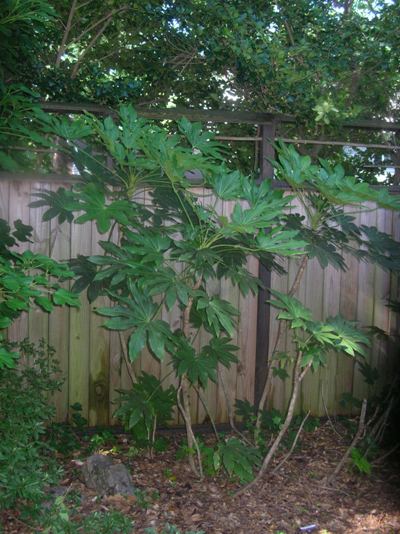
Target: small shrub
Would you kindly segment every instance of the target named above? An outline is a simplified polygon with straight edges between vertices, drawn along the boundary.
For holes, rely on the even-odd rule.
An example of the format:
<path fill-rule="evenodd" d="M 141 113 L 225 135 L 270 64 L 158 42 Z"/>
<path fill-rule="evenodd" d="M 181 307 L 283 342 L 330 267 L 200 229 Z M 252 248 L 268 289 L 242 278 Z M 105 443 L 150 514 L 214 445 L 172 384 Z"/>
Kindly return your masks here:
<path fill-rule="evenodd" d="M 60 388 L 62 382 L 59 378 L 59 369 L 54 357 L 54 351 L 42 340 L 35 345 L 25 340 L 20 343 L 9 343 L 7 349 L 16 350 L 22 355 L 19 367 L 11 369 L 4 367 L 0 371 L 0 508 L 18 507 L 18 504 L 31 505 L 39 503 L 43 497 L 43 487 L 56 481 L 59 472 L 53 454 L 53 450 L 44 440 L 46 425 L 54 415 L 54 409 L 48 402 L 48 396 Z"/>
<path fill-rule="evenodd" d="M 75 403 L 70 406 L 71 412 L 71 424 L 66 422 L 60 423 L 53 423 L 48 427 L 46 435 L 47 443 L 59 453 L 67 456 L 78 449 L 80 447 L 81 443 L 76 431 L 82 431 L 87 426 L 88 422 L 81 414 L 82 408 L 81 403 Z"/>
<path fill-rule="evenodd" d="M 64 497 L 61 496 L 56 498 L 55 502 L 49 511 L 45 513 L 40 522 L 41 531 L 47 534 L 129 534 L 134 533 L 133 524 L 131 520 L 118 511 L 94 512 L 81 519 L 74 519 L 72 510 L 67 506 Z"/>
<path fill-rule="evenodd" d="M 156 443 L 155 432 L 157 425 L 165 425 L 168 421 L 172 419 L 172 411 L 176 403 L 176 391 L 174 387 L 170 386 L 166 389 L 162 389 L 162 383 L 154 376 L 143 372 L 130 390 L 118 390 L 120 397 L 120 407 L 115 411 L 115 416 L 121 420 L 127 430 L 131 432 L 135 442 L 138 446 L 154 448 Z M 162 448 L 162 442 L 159 442 L 160 447 Z"/>
<path fill-rule="evenodd" d="M 208 446 L 198 438 L 202 459 L 204 471 L 208 476 L 213 476 L 224 470 L 230 477 L 238 480 L 242 483 L 249 482 L 254 478 L 254 468 L 260 465 L 261 459 L 261 453 L 258 448 L 249 446 L 237 438 L 232 437 L 218 442 L 214 447 Z M 189 448 L 186 443 L 182 443 L 177 452 L 177 458 L 182 459 L 191 454 L 196 454 L 195 450 Z"/>
<path fill-rule="evenodd" d="M 354 466 L 359 472 L 365 474 L 370 475 L 372 467 L 371 464 L 358 448 L 354 447 L 351 451 L 351 459 Z"/>

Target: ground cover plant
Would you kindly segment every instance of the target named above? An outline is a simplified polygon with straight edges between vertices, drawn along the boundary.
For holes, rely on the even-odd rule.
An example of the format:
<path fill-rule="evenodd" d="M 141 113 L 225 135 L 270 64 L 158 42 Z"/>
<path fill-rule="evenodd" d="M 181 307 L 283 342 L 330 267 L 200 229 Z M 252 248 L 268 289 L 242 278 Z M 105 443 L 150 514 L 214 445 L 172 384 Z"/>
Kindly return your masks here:
<path fill-rule="evenodd" d="M 62 381 L 57 363 L 54 358 L 54 351 L 43 341 L 35 345 L 24 339 L 23 343 L 5 343 L 6 349 L 11 353 L 18 351 L 21 361 L 17 369 L 4 366 L 0 371 L 0 509 L 15 507 L 21 507 L 23 513 L 33 517 L 44 497 L 46 487 L 59 481 L 60 471 L 56 461 L 54 451 L 44 439 L 46 428 L 54 414 L 54 408 L 49 401 L 49 396 L 61 387 Z"/>

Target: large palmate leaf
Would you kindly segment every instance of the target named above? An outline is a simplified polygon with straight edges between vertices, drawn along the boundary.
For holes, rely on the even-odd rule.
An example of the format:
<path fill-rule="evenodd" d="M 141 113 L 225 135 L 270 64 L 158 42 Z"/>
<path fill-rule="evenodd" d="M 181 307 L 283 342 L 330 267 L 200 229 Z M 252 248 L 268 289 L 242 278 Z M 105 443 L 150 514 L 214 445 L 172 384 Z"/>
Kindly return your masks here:
<path fill-rule="evenodd" d="M 203 296 L 196 300 L 196 307 L 197 311 L 205 315 L 205 322 L 213 333 L 218 337 L 222 329 L 232 338 L 234 334 L 234 323 L 233 318 L 238 315 L 238 310 L 228 302 L 216 296 L 213 297 Z"/>
<path fill-rule="evenodd" d="M 102 234 L 108 231 L 114 221 L 124 225 L 129 225 L 129 216 L 132 211 L 132 206 L 130 202 L 126 200 L 117 200 L 110 203 L 106 203 L 105 193 L 94 184 L 90 183 L 80 190 L 79 195 L 79 204 L 77 209 L 84 211 L 84 213 L 76 218 L 76 222 L 80 224 L 90 221 L 95 221 L 98 231 Z"/>
<path fill-rule="evenodd" d="M 165 321 L 155 318 L 159 308 L 148 295 L 143 295 L 136 286 L 132 286 L 132 297 L 123 297 L 115 293 L 109 292 L 110 295 L 118 304 L 112 307 L 104 307 L 96 308 L 96 313 L 108 317 L 104 324 L 105 327 L 111 330 L 123 331 L 133 329 L 128 342 L 128 350 L 129 356 L 132 361 L 136 359 L 146 345 L 158 359 L 162 360 L 165 355 L 165 346 L 173 337 L 170 327 Z"/>
<path fill-rule="evenodd" d="M 218 174 L 214 179 L 212 184 L 215 192 L 218 197 L 224 200 L 233 200 L 239 198 L 243 196 L 243 186 L 242 182 L 243 178 L 240 172 L 236 170 L 230 173 L 229 172 Z"/>
<path fill-rule="evenodd" d="M 378 265 L 384 269 L 392 271 L 400 271 L 400 243 L 396 241 L 389 235 L 380 231 L 375 227 L 369 227 L 362 225 L 360 230 L 366 239 L 362 239 L 363 248 L 359 249 L 356 253 L 357 256 L 362 259 Z"/>
<path fill-rule="evenodd" d="M 357 354 L 364 355 L 365 346 L 370 346 L 370 341 L 367 335 L 358 329 L 356 323 L 349 321 L 338 315 L 332 318 L 327 319 L 326 323 L 333 328 L 333 330 L 337 336 L 337 343 L 335 344 L 335 348 L 344 352 L 351 356 L 355 356 Z"/>
<path fill-rule="evenodd" d="M 290 328 L 306 328 L 308 323 L 313 320 L 312 319 L 311 311 L 304 307 L 304 306 L 299 300 L 284 293 L 274 290 L 270 290 L 271 293 L 276 299 L 267 301 L 274 307 L 283 310 L 278 313 L 278 319 L 286 320 L 290 322 Z"/>
<path fill-rule="evenodd" d="M 173 364 L 177 374 L 179 377 L 185 375 L 191 384 L 198 384 L 204 388 L 206 387 L 209 380 L 216 382 L 217 380 L 217 373 L 218 361 L 214 358 L 203 352 L 197 354 L 194 348 L 190 345 L 188 341 L 181 337 L 178 342 L 176 349 L 172 354 Z"/>
<path fill-rule="evenodd" d="M 49 206 L 48 210 L 43 213 L 42 220 L 47 221 L 57 217 L 58 221 L 61 225 L 64 221 L 72 222 L 74 218 L 74 211 L 79 210 L 79 204 L 76 195 L 73 191 L 65 189 L 61 187 L 56 192 L 50 191 L 40 191 L 33 194 L 40 199 L 29 204 L 30 207 L 36 207 Z"/>
<path fill-rule="evenodd" d="M 268 233 L 261 233 L 257 235 L 256 242 L 262 252 L 268 252 L 273 254 L 288 256 L 304 254 L 305 250 L 304 250 L 308 243 L 300 238 L 298 231 L 285 230 L 279 227 Z"/>
<path fill-rule="evenodd" d="M 226 337 L 220 338 L 214 338 L 210 340 L 209 344 L 202 347 L 200 354 L 213 360 L 215 365 L 221 364 L 228 368 L 230 367 L 232 363 L 236 363 L 238 360 L 236 353 L 239 349 L 236 345 L 231 344 L 231 339 Z"/>
<path fill-rule="evenodd" d="M 254 478 L 253 469 L 258 466 L 261 460 L 261 454 L 258 448 L 252 447 L 236 438 L 230 438 L 224 443 L 219 448 L 221 458 L 221 462 L 228 473 L 231 476 L 237 477 L 241 482 L 249 482 Z"/>
<path fill-rule="evenodd" d="M 216 159 L 224 159 L 223 152 L 227 151 L 224 145 L 214 140 L 215 133 L 204 130 L 200 123 L 193 123 L 189 121 L 184 117 L 177 122 L 179 130 L 184 134 L 192 147 L 201 153 L 206 156 L 210 156 Z"/>

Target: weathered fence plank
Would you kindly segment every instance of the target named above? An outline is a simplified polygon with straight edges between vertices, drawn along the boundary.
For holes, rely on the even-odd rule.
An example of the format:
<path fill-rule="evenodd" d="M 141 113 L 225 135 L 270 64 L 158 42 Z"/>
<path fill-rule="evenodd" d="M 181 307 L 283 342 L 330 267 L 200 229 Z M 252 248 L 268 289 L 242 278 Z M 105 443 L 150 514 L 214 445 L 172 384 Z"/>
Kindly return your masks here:
<path fill-rule="evenodd" d="M 69 399 L 70 405 L 78 403 L 82 406 L 82 416 L 89 419 L 89 376 L 90 354 L 90 325 L 91 311 L 89 303 L 85 295 L 81 295 L 81 304 L 79 309 L 73 308 L 70 311 L 70 327 L 69 380 Z M 91 224 L 79 225 L 72 224 L 71 229 L 71 257 L 74 258 L 79 254 L 86 255 L 90 255 L 92 251 L 92 228 Z"/>
<path fill-rule="evenodd" d="M 49 316 L 49 344 L 55 349 L 62 375 L 65 381 L 60 392 L 57 392 L 54 396 L 54 400 L 57 420 L 64 421 L 68 418 L 69 394 L 68 381 L 69 383 L 69 357 L 70 349 L 69 345 L 70 339 L 69 333 L 70 329 L 70 313 L 68 308 L 56 306 Z M 55 218 L 50 222 L 50 251 L 51 257 L 57 260 L 68 260 L 71 256 L 71 225 L 65 222 L 60 225 Z M 51 190 L 56 191 L 61 184 L 51 184 Z M 71 283 L 65 282 L 63 288 L 69 288 Z"/>

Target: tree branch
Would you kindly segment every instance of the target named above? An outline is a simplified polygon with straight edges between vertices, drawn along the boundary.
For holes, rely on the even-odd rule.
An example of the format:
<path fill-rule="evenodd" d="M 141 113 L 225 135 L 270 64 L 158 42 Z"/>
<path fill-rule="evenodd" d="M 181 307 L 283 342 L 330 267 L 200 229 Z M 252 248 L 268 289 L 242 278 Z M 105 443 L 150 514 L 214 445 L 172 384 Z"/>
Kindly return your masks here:
<path fill-rule="evenodd" d="M 125 5 L 120 8 L 111 11 L 97 21 L 92 24 L 83 30 L 77 37 L 73 39 L 73 42 L 77 42 L 81 40 L 83 36 L 98 26 L 102 23 L 106 21 L 110 18 L 119 13 L 128 9 L 130 7 L 126 5 Z"/>
<path fill-rule="evenodd" d="M 57 68 L 60 66 L 62 55 L 65 53 L 66 45 L 71 28 L 73 18 L 75 12 L 77 8 L 77 0 L 73 0 L 69 13 L 67 23 L 65 27 L 65 31 L 64 31 L 60 46 L 58 50 L 55 65 Z"/>

